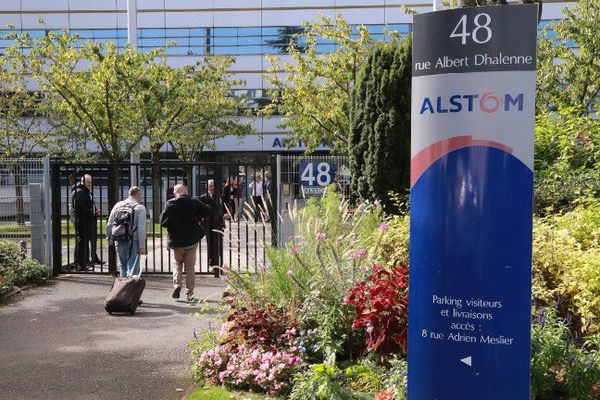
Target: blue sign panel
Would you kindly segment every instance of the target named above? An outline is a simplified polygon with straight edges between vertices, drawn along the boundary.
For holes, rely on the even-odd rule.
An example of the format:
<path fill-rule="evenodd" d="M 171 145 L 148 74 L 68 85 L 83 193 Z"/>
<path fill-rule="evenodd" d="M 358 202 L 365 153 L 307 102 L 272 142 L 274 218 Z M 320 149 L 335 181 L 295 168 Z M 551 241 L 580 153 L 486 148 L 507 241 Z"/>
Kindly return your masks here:
<path fill-rule="evenodd" d="M 533 168 L 533 137 L 535 94 L 535 65 L 537 5 L 526 6 L 479 7 L 416 15 L 414 21 L 411 166 L 411 204 L 408 381 L 408 400 L 529 400 L 530 371 L 531 272 Z"/>
<path fill-rule="evenodd" d="M 299 164 L 299 180 L 300 184 L 303 188 L 305 195 L 321 195 L 325 187 L 333 183 L 335 175 L 334 164 L 326 161 L 312 161 L 302 160 Z"/>

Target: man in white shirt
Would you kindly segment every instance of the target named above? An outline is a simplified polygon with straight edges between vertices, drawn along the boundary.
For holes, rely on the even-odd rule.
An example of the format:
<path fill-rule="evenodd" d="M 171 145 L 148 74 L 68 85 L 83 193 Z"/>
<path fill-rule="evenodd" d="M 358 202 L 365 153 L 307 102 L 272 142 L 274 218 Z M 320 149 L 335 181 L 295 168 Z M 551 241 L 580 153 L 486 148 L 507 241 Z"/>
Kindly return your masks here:
<path fill-rule="evenodd" d="M 265 209 L 263 201 L 264 188 L 262 180 L 262 176 L 259 174 L 255 174 L 255 180 L 248 185 L 251 190 L 252 196 L 255 209 L 255 221 L 261 221 L 260 215 L 260 211 L 265 212 Z"/>
<path fill-rule="evenodd" d="M 146 210 L 144 205 L 140 204 L 141 198 L 141 189 L 136 186 L 129 188 L 129 197 L 114 206 L 109 217 L 106 229 L 107 238 L 115 244 L 120 270 L 120 276 L 123 277 L 134 275 L 134 269 L 140 270 L 140 256 L 146 253 Z"/>

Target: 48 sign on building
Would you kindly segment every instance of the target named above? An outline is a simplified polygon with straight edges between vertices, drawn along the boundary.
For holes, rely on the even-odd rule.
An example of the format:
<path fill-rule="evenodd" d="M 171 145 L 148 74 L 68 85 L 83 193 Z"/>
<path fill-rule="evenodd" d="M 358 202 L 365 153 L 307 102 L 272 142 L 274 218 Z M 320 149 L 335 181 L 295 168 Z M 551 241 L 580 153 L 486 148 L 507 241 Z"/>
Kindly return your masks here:
<path fill-rule="evenodd" d="M 535 92 L 535 62 L 537 23 L 537 5 L 466 8 L 415 15 L 413 29 L 413 51 L 411 173 L 411 230 L 409 322 L 409 371 L 408 394 L 410 400 L 529 400 L 532 204 L 533 182 L 533 139 Z"/>
<path fill-rule="evenodd" d="M 335 172 L 333 163 L 325 161 L 302 160 L 299 164 L 299 182 L 303 189 L 305 196 L 319 196 L 323 194 L 324 188 L 334 182 L 334 176 Z"/>

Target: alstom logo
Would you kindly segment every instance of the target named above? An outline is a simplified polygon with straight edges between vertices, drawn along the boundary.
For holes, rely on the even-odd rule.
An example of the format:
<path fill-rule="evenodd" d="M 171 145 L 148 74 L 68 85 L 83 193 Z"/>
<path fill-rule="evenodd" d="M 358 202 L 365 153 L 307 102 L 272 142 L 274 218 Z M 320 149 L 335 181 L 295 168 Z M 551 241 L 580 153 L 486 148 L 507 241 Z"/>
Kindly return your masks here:
<path fill-rule="evenodd" d="M 514 96 L 510 94 L 498 95 L 492 91 L 481 95 L 477 94 L 456 94 L 446 98 L 440 96 L 431 98 L 425 96 L 420 109 L 420 114 L 428 113 L 433 114 L 468 112 L 481 111 L 487 113 L 494 113 L 500 111 L 508 111 L 512 110 L 523 111 L 523 92 Z"/>

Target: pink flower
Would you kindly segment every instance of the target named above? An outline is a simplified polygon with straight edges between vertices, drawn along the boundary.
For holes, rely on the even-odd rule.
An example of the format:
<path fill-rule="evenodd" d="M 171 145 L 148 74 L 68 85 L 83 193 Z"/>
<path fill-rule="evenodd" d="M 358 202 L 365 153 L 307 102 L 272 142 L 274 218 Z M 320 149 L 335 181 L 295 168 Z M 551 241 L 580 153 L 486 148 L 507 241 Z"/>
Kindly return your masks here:
<path fill-rule="evenodd" d="M 355 252 L 350 255 L 350 258 L 353 260 L 362 258 L 367 255 L 368 251 L 364 248 L 360 248 Z"/>
<path fill-rule="evenodd" d="M 387 223 L 384 223 L 380 224 L 380 225 L 378 229 L 383 232 L 385 232 L 389 230 L 390 228 L 388 224 Z"/>
<path fill-rule="evenodd" d="M 316 235 L 317 240 L 322 241 L 326 239 L 326 233 L 324 232 L 321 232 L 317 233 L 317 237 Z"/>
<path fill-rule="evenodd" d="M 292 270 L 288 270 L 287 273 L 287 274 L 289 277 L 293 276 L 293 271 Z"/>
<path fill-rule="evenodd" d="M 300 251 L 299 250 L 297 246 L 292 246 L 290 249 L 290 253 L 292 254 L 296 254 Z"/>

